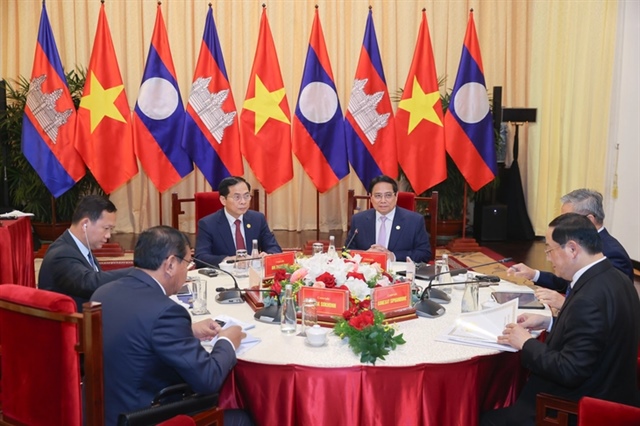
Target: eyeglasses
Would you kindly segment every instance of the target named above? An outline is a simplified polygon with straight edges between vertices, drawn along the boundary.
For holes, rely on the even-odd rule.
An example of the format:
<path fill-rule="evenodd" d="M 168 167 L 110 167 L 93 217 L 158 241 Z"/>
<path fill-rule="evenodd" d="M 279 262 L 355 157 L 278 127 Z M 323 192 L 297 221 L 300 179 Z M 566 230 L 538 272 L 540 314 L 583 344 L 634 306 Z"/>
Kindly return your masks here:
<path fill-rule="evenodd" d="M 187 260 L 178 256 L 173 255 L 181 261 L 187 262 L 188 263 L 187 268 L 187 270 L 191 270 L 195 268 L 196 264 L 195 265 L 195 261 L 191 260 Z"/>
<path fill-rule="evenodd" d="M 547 257 L 550 253 L 552 251 L 558 248 L 564 248 L 565 245 L 564 244 L 553 247 L 545 250 L 545 254 Z"/>
<path fill-rule="evenodd" d="M 390 192 L 386 192 L 388 193 L 378 193 L 372 194 L 372 197 L 377 201 L 381 201 L 382 199 L 389 200 L 393 199 L 395 197 L 396 193 Z"/>
<path fill-rule="evenodd" d="M 252 196 L 251 194 L 247 193 L 242 195 L 238 194 L 234 194 L 233 196 L 228 196 L 224 198 L 230 199 L 229 198 L 233 200 L 235 203 L 239 202 L 242 200 L 247 201 L 251 200 Z"/>

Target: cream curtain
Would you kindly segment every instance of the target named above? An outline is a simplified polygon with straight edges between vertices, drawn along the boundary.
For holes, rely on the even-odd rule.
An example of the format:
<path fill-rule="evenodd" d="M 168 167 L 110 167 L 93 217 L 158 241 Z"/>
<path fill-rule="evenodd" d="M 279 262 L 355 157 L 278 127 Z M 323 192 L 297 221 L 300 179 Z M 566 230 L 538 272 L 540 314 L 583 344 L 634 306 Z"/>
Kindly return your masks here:
<path fill-rule="evenodd" d="M 274 0 L 265 2 L 291 110 L 295 108 L 314 10 L 317 3 L 343 111 L 347 106 L 350 89 L 362 43 L 369 4 L 372 9 L 389 91 L 393 94 L 403 87 L 413 54 L 422 8 L 426 6 L 438 75 L 447 77 L 443 91 L 451 90 L 456 75 L 470 7 L 474 9 L 487 86 L 503 86 L 503 106 L 538 108 L 538 123 L 522 128 L 520 162 L 529 212 L 537 234 L 543 234 L 549 219 L 559 211 L 558 197 L 572 189 L 584 186 L 604 190 L 608 119 L 615 38 L 617 1 L 605 0 L 566 1 L 524 0 L 438 0 L 427 2 L 411 0 Z M 106 0 L 106 11 L 131 109 L 135 105 L 156 14 L 156 0 Z M 262 1 L 214 0 L 213 11 L 236 104 L 241 109 L 255 50 Z M 9 79 L 30 76 L 41 8 L 40 0 L 1 0 L 0 5 L 0 76 Z M 100 4 L 98 0 L 48 0 L 47 10 L 65 68 L 88 65 Z M 162 7 L 183 100 L 187 101 L 209 1 L 165 0 Z M 272 228 L 292 230 L 315 229 L 316 193 L 312 183 L 294 157 L 294 179 L 269 197 L 267 216 Z M 135 232 L 159 223 L 158 193 L 143 171 L 129 183 L 111 195 L 119 210 L 118 231 Z M 346 189 L 365 190 L 353 172 L 332 190 L 320 196 L 320 222 L 322 230 L 346 228 Z M 171 191 L 185 197 L 210 188 L 198 170 L 161 196 L 163 223 L 169 223 Z M 192 209 L 182 218 L 181 229 L 194 232 Z M 247 179 L 256 186 L 257 182 L 245 162 Z"/>

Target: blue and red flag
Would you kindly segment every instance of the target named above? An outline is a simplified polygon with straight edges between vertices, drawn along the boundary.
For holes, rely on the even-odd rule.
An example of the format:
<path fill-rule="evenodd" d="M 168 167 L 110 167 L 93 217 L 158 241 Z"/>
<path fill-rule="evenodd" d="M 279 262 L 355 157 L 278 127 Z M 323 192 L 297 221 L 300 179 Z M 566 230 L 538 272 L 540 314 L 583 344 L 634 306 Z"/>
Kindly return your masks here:
<path fill-rule="evenodd" d="M 187 107 L 182 145 L 213 188 L 217 188 L 220 181 L 226 177 L 243 175 L 244 171 L 240 147 L 239 127 L 237 113 L 229 82 L 214 20 L 211 5 L 206 17 L 203 39 L 193 79 L 193 83 Z"/>
<path fill-rule="evenodd" d="M 67 84 L 64 72 L 49 21 L 44 2 L 43 3 L 31 79 L 23 117 L 22 140 L 22 152 L 53 196 L 57 198 L 63 194 L 85 175 L 86 169 L 81 157 L 74 147 L 76 112 Z"/>
<path fill-rule="evenodd" d="M 395 178 L 398 174 L 398 166 L 396 150 L 396 138 L 393 113 L 389 96 L 376 36 L 371 9 L 368 16 L 364 38 L 345 120 L 345 128 L 349 161 L 366 189 L 374 177 L 384 174 Z"/>
<path fill-rule="evenodd" d="M 179 90 L 160 4 L 158 4 L 155 24 L 146 65 L 133 117 L 134 140 L 135 152 L 145 171 L 160 193 L 164 192 L 179 181 L 193 170 L 193 165 L 187 153 L 180 145 L 185 113 Z"/>
<path fill-rule="evenodd" d="M 350 172 L 345 141 L 344 122 L 329 58 L 317 9 L 316 8 L 298 101 L 293 122 L 293 150 L 319 192 L 324 193 L 336 184 Z"/>
<path fill-rule="evenodd" d="M 445 120 L 446 150 L 472 189 L 476 191 L 494 179 L 497 173 L 497 165 L 494 141 L 493 121 L 488 98 L 479 44 L 477 37 L 473 15 L 471 10 L 459 67 Z"/>

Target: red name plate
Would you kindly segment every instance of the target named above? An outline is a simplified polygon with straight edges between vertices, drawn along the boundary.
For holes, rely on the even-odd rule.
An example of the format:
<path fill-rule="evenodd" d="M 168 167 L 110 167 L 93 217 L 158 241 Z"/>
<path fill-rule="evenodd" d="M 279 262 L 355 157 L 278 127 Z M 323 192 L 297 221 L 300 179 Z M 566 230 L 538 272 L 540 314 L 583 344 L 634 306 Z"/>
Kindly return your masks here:
<path fill-rule="evenodd" d="M 348 291 L 341 289 L 333 289 L 310 287 L 301 287 L 298 293 L 300 307 L 300 302 L 307 298 L 315 298 L 317 302 L 317 315 L 337 316 L 341 316 L 348 307 Z"/>
<path fill-rule="evenodd" d="M 411 305 L 411 288 L 409 283 L 405 283 L 384 287 L 378 287 L 373 290 L 372 301 L 373 299 L 373 307 L 382 312 L 387 312 L 409 308 Z"/>
<path fill-rule="evenodd" d="M 362 257 L 362 263 L 370 263 L 368 264 L 378 263 L 381 267 L 384 272 L 387 268 L 387 257 L 386 253 L 373 252 L 358 250 L 350 250 L 349 254 L 353 257 L 357 254 Z"/>
<path fill-rule="evenodd" d="M 283 265 L 292 265 L 295 261 L 295 252 L 282 252 L 284 253 L 272 254 L 265 256 L 264 260 L 264 264 L 265 278 L 273 277 L 275 273 L 274 270 L 279 268 Z"/>

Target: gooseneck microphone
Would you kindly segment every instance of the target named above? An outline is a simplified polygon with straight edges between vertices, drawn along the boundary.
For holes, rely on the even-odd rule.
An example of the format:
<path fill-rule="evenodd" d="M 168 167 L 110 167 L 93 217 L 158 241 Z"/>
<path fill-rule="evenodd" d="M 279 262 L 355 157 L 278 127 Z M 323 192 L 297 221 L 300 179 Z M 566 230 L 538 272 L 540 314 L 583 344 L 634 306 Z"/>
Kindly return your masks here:
<path fill-rule="evenodd" d="M 257 310 L 254 315 L 254 319 L 258 321 L 273 324 L 279 324 L 281 315 L 281 304 L 279 295 L 275 295 L 276 304 L 270 305 Z M 270 291 L 267 289 L 229 289 L 222 287 L 217 287 L 216 292 L 222 293 L 216 297 L 218 301 L 218 297 L 230 291 L 237 292 L 257 292 Z M 228 302 L 219 302 L 222 303 L 230 303 Z"/>
<path fill-rule="evenodd" d="M 244 303 L 241 292 L 236 279 L 234 275 L 227 271 L 219 267 L 195 257 L 192 259 L 206 266 L 229 275 L 232 279 L 234 283 L 234 289 L 222 289 L 225 290 L 216 296 L 216 300 L 218 303 L 233 304 Z"/>
<path fill-rule="evenodd" d="M 358 233 L 358 228 L 354 229 L 354 233 L 345 246 L 343 246 L 342 251 L 344 252 L 348 251 L 349 248 L 351 244 L 354 240 Z"/>

